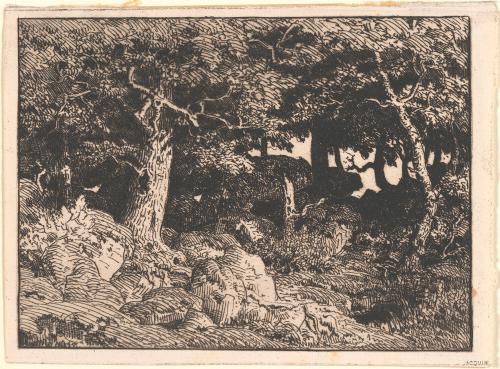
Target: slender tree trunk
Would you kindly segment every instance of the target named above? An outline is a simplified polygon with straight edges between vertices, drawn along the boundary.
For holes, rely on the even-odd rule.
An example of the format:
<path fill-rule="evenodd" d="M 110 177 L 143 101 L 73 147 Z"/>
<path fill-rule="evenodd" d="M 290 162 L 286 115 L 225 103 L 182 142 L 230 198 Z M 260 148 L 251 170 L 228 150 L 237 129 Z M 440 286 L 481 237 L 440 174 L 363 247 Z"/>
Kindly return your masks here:
<path fill-rule="evenodd" d="M 268 143 L 267 138 L 263 137 L 262 136 L 260 143 L 260 153 L 263 158 L 268 156 Z"/>
<path fill-rule="evenodd" d="M 426 164 L 428 163 L 431 151 L 431 146 L 429 142 L 426 146 L 425 144 L 425 158 Z"/>
<path fill-rule="evenodd" d="M 430 174 L 432 183 L 435 185 L 439 182 L 443 174 L 444 170 L 444 163 L 441 162 L 442 158 L 442 149 L 441 145 L 439 143 L 435 144 L 433 149 L 434 155 L 434 159 L 432 164 L 430 167 Z"/>
<path fill-rule="evenodd" d="M 343 170 L 344 169 L 340 153 L 340 149 L 338 145 L 334 145 L 333 148 L 333 150 L 335 158 L 336 167 L 341 170 Z"/>
<path fill-rule="evenodd" d="M 402 157 L 401 158 L 401 178 L 399 184 L 400 185 L 406 185 L 409 183 L 410 179 L 409 173 L 409 169 L 408 165 L 409 163 L 408 159 L 404 156 Z"/>
<path fill-rule="evenodd" d="M 155 139 L 150 147 L 145 148 L 142 157 L 145 168 L 139 176 L 133 183 L 131 188 L 130 199 L 125 212 L 124 219 L 124 223 L 132 232 L 135 240 L 139 242 L 155 242 L 162 243 L 160 236 L 169 192 L 169 184 L 170 174 L 173 156 L 173 152 L 170 140 L 163 140 Z"/>
<path fill-rule="evenodd" d="M 375 154 L 374 165 L 375 176 L 377 185 L 380 189 L 384 190 L 388 190 L 393 187 L 387 180 L 385 174 L 384 170 L 386 162 L 383 154 L 383 150 L 382 145 L 377 145 Z"/>
<path fill-rule="evenodd" d="M 420 254 L 425 253 L 425 246 L 430 233 L 434 216 L 437 209 L 436 196 L 433 190 L 431 180 L 427 169 L 424 146 L 418 130 L 414 127 L 405 109 L 404 104 L 392 101 L 399 114 L 401 123 L 405 129 L 409 137 L 412 146 L 411 157 L 417 178 L 422 186 L 425 198 L 424 203 L 424 216 L 418 227 L 416 237 L 414 243 L 415 250 Z"/>
<path fill-rule="evenodd" d="M 454 176 L 455 174 L 456 176 L 459 163 L 459 150 L 458 145 L 456 141 L 456 139 L 454 139 L 454 147 L 451 153 L 451 157 L 450 164 L 451 171 Z"/>
<path fill-rule="evenodd" d="M 323 123 L 320 121 L 315 122 L 311 131 L 311 161 L 313 181 L 313 186 L 320 188 L 325 184 L 326 177 L 328 169 L 328 150 L 323 138 Z"/>
<path fill-rule="evenodd" d="M 414 97 L 420 84 L 416 84 L 410 95 L 402 100 L 396 94 L 392 88 L 388 74 L 382 67 L 382 59 L 379 51 L 375 51 L 375 59 L 378 65 L 380 74 L 385 91 L 389 99 L 389 104 L 393 106 L 397 111 L 400 117 L 400 121 L 408 136 L 411 145 L 410 150 L 411 157 L 416 175 L 418 180 L 421 184 L 424 195 L 424 214 L 422 219 L 418 226 L 416 236 L 414 242 L 414 250 L 419 254 L 425 253 L 425 248 L 427 240 L 430 234 L 433 221 L 437 208 L 437 200 L 427 168 L 426 161 L 425 150 L 421 136 L 408 115 L 405 108 L 406 103 Z"/>
<path fill-rule="evenodd" d="M 285 237 L 293 232 L 294 216 L 296 213 L 294 186 L 292 182 L 285 175 L 283 184 L 284 200 L 285 200 L 284 207 L 284 217 Z"/>

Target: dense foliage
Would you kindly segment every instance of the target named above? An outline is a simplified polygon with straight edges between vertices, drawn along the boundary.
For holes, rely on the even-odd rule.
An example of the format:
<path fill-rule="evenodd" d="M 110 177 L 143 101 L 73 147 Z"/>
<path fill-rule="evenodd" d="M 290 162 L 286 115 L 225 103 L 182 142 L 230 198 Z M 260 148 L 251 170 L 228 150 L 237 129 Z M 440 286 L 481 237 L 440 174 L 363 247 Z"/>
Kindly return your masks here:
<path fill-rule="evenodd" d="M 20 26 L 20 69 L 19 162 L 21 205 L 20 249 L 22 302 L 29 311 L 38 297 L 81 312 L 94 303 L 105 318 L 99 322 L 58 317 L 45 305 L 21 331 L 20 345 L 70 347 L 158 346 L 154 338 L 161 336 L 165 347 L 196 347 L 200 343 L 185 338 L 183 329 L 216 343 L 275 347 L 382 348 L 382 341 L 391 349 L 463 349 L 469 346 L 469 278 L 471 256 L 469 26 L 467 18 L 282 18 L 22 19 Z M 137 307 L 153 324 L 110 318 L 132 313 Z M 177 307 L 176 294 L 199 302 L 196 309 Z M 303 314 L 302 323 L 279 320 Z"/>

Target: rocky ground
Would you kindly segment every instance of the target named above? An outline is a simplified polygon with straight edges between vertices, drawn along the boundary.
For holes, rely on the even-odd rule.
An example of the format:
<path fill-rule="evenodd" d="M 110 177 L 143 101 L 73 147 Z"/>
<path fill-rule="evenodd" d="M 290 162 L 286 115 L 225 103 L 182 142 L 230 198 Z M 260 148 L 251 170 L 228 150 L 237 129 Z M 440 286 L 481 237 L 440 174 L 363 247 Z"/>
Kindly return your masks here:
<path fill-rule="evenodd" d="M 399 327 L 394 311 L 386 311 L 387 319 L 380 313 L 373 320 L 366 316 L 367 308 L 384 302 L 379 291 L 388 290 L 375 267 L 355 252 L 346 252 L 326 271 L 319 273 L 306 272 L 276 273 L 265 266 L 262 258 L 247 251 L 234 235 L 209 231 L 178 233 L 169 229 L 163 230 L 164 240 L 176 255 L 173 259 L 153 246 L 132 250 L 132 239 L 128 229 L 116 223 L 108 214 L 87 208 L 82 200 L 73 208 L 48 216 L 41 195 L 34 184 L 28 181 L 21 181 L 20 304 L 20 345 L 24 347 L 86 347 L 248 349 L 319 349 L 356 350 L 385 349 L 398 350 L 415 349 L 421 343 Z"/>

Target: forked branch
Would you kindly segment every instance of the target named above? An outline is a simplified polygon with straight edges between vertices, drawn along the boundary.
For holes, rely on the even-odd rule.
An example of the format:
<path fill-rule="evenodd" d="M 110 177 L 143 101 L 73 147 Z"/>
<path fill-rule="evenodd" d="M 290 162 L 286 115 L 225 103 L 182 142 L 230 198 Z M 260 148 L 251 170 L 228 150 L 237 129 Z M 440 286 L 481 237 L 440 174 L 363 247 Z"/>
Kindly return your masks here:
<path fill-rule="evenodd" d="M 128 72 L 128 82 L 130 87 L 152 99 L 152 103 L 156 105 L 158 108 L 165 107 L 173 112 L 185 117 L 188 122 L 194 126 L 198 128 L 199 124 L 196 116 L 192 114 L 186 109 L 177 105 L 170 100 L 162 96 L 151 89 L 144 86 L 136 82 L 134 78 L 135 68 L 131 67 Z"/>
<path fill-rule="evenodd" d="M 279 49 L 283 49 L 283 48 L 282 44 L 287 40 L 291 32 L 301 27 L 299 24 L 295 23 L 291 25 L 290 25 L 281 38 L 277 41 L 275 45 L 271 45 L 261 40 L 257 39 L 251 39 L 250 38 L 249 43 L 257 43 L 267 50 L 271 51 L 271 59 L 274 64 L 279 64 L 279 61 L 277 55 L 277 50 Z"/>

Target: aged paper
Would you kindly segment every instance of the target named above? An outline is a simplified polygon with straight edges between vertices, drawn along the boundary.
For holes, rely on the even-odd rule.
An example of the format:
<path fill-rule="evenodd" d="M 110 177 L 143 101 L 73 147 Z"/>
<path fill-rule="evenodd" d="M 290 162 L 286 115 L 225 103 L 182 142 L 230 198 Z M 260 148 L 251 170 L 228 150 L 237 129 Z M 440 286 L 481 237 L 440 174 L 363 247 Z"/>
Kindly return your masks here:
<path fill-rule="evenodd" d="M 495 366 L 496 360 L 494 193 L 496 176 L 495 93 L 497 74 L 497 26 L 495 8 L 487 4 L 409 5 L 394 7 L 277 7 L 98 9 L 6 9 L 4 27 L 4 214 L 16 214 L 4 220 L 5 337 L 8 361 L 34 363 L 201 364 L 302 364 Z"/>

